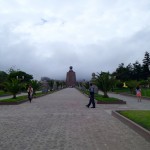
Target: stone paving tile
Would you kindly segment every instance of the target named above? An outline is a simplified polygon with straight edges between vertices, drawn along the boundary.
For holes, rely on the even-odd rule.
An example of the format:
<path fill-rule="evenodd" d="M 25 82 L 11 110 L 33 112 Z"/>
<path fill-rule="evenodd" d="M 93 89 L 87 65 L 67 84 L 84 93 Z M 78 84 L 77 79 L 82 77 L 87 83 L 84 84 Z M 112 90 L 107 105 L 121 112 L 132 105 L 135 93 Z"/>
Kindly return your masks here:
<path fill-rule="evenodd" d="M 6 106 L 0 106 L 0 150 L 117 150 L 150 150 L 150 144 L 146 140 L 131 129 L 125 125 L 117 119 L 110 115 L 109 110 L 114 109 L 120 107 L 120 105 L 97 105 L 96 109 L 86 108 L 85 106 L 88 102 L 88 98 L 80 93 L 80 92 L 73 88 L 68 88 L 57 92 L 40 98 L 34 99 L 32 103 L 27 102 L 20 105 Z"/>

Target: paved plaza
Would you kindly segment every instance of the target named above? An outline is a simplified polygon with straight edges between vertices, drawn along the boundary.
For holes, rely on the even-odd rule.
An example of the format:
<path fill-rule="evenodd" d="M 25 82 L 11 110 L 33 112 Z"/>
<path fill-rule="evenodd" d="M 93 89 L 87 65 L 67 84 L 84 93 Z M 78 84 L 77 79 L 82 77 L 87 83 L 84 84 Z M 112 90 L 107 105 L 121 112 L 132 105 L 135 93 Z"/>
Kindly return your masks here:
<path fill-rule="evenodd" d="M 33 99 L 32 103 L 27 102 L 19 105 L 0 105 L 0 150 L 150 150 L 150 143 L 145 140 L 145 139 L 130 128 L 111 115 L 111 110 L 126 109 L 150 109 L 150 101 L 146 100 L 143 100 L 142 103 L 138 103 L 135 98 L 118 95 L 114 94 L 109 95 L 120 98 L 127 101 L 127 105 L 105 105 L 97 104 L 95 109 L 84 107 L 88 102 L 88 97 L 84 95 L 74 88 L 67 88 L 60 91 L 39 98 Z"/>

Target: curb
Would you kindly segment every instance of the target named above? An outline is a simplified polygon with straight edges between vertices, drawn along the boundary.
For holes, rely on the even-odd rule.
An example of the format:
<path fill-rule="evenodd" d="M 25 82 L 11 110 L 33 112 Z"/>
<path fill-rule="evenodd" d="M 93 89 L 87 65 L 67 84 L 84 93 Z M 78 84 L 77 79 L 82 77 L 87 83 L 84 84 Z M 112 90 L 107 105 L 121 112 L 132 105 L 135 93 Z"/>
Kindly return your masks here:
<path fill-rule="evenodd" d="M 120 114 L 116 111 L 112 111 L 112 116 L 113 116 L 118 119 L 122 122 L 127 125 L 135 131 L 140 135 L 145 138 L 149 143 L 150 141 L 150 131 L 149 131 L 146 129 L 142 127 L 136 123 L 125 117 Z"/>
<path fill-rule="evenodd" d="M 116 102 L 108 102 L 98 101 L 97 99 L 97 104 L 126 104 L 126 101 L 120 100 L 119 100 Z"/>

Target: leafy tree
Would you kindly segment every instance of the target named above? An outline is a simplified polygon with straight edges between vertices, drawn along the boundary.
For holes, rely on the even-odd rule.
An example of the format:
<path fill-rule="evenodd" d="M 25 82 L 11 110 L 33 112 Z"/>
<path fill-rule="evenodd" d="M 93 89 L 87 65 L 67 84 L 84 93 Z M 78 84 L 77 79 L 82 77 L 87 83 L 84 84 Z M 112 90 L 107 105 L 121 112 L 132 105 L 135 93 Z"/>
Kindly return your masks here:
<path fill-rule="evenodd" d="M 40 87 L 40 83 L 36 80 L 31 80 L 30 84 L 32 85 L 33 89 L 33 93 L 35 96 L 37 89 L 38 91 Z"/>
<path fill-rule="evenodd" d="M 60 81 L 60 86 L 61 88 L 65 87 L 65 81 Z"/>
<path fill-rule="evenodd" d="M 66 87 L 66 82 L 64 81 L 62 81 L 62 87 Z"/>
<path fill-rule="evenodd" d="M 118 79 L 122 81 L 126 81 L 129 80 L 132 73 L 132 67 L 130 63 L 126 68 L 124 65 L 124 63 L 121 63 L 113 74 L 117 77 L 115 78 Z"/>
<path fill-rule="evenodd" d="M 131 81 L 127 81 L 126 83 L 128 87 L 129 88 L 131 93 L 134 94 L 135 94 L 135 89 L 136 87 L 139 83 L 135 80 L 129 80 Z"/>
<path fill-rule="evenodd" d="M 89 84 L 91 84 L 89 82 L 85 82 L 85 88 L 88 89 L 90 88 Z"/>
<path fill-rule="evenodd" d="M 3 83 L 7 81 L 8 74 L 6 72 L 2 71 L 0 71 L 0 89 L 4 90 L 4 88 Z"/>
<path fill-rule="evenodd" d="M 6 72 L 2 71 L 0 71 L 0 82 L 3 82 L 7 80 L 7 78 L 8 74 Z"/>
<path fill-rule="evenodd" d="M 122 88 L 123 86 L 123 82 L 119 80 L 116 80 L 116 87 L 118 88 Z"/>
<path fill-rule="evenodd" d="M 16 95 L 20 90 L 22 86 L 20 82 L 18 82 L 20 81 L 16 79 L 12 79 L 4 83 L 4 85 L 8 91 L 8 92 L 12 93 L 14 99 L 15 97 L 16 99 Z"/>
<path fill-rule="evenodd" d="M 59 88 L 60 84 L 60 82 L 58 81 L 56 81 L 57 90 Z"/>
<path fill-rule="evenodd" d="M 133 80 L 137 80 L 138 81 L 142 79 L 142 68 L 141 64 L 137 61 L 134 63 L 133 64 L 133 69 L 132 78 Z"/>
<path fill-rule="evenodd" d="M 104 97 L 108 97 L 108 96 L 107 92 L 111 89 L 112 85 L 110 84 L 112 84 L 112 80 L 110 76 L 109 72 L 101 72 L 100 74 L 99 72 L 97 76 L 96 74 L 96 81 L 95 79 L 96 84 L 100 90 L 104 93 Z"/>
<path fill-rule="evenodd" d="M 21 81 L 22 82 L 26 82 L 26 83 L 33 79 L 33 76 L 22 71 L 10 69 L 8 77 L 8 80 L 15 79 L 17 79 Z"/>
<path fill-rule="evenodd" d="M 143 69 L 142 75 L 143 73 L 143 79 L 145 79 L 145 80 L 149 77 L 150 73 L 149 66 L 150 68 L 150 56 L 148 52 L 145 52 L 145 55 L 143 61 L 143 67 L 142 65 Z"/>
<path fill-rule="evenodd" d="M 50 91 L 52 91 L 54 82 L 55 81 L 51 79 L 49 81 L 48 79 L 49 88 L 50 86 Z"/>
<path fill-rule="evenodd" d="M 148 88 L 149 82 L 148 80 L 147 80 L 141 80 L 140 79 L 139 84 L 146 88 L 147 86 Z"/>
<path fill-rule="evenodd" d="M 110 84 L 111 88 L 112 93 L 114 91 L 114 87 L 115 89 L 117 84 L 116 76 L 111 75 L 111 86 Z"/>

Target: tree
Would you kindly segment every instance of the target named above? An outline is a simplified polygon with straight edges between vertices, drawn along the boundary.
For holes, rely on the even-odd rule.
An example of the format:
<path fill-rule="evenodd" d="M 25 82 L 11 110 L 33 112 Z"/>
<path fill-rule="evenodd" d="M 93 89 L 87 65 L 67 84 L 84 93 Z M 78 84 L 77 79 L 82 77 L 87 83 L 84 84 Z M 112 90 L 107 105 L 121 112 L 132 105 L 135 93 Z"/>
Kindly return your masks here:
<path fill-rule="evenodd" d="M 9 81 L 10 80 L 13 79 L 17 79 L 23 81 L 21 82 L 26 82 L 26 83 L 33 79 L 33 76 L 22 71 L 17 71 L 13 70 L 15 71 L 11 71 L 8 76 Z"/>
<path fill-rule="evenodd" d="M 58 81 L 56 81 L 57 89 L 57 91 L 60 85 L 60 82 Z"/>
<path fill-rule="evenodd" d="M 130 64 L 126 67 L 125 68 L 124 63 L 121 63 L 113 74 L 117 77 L 115 78 L 118 79 L 122 81 L 126 81 L 130 79 L 130 77 L 132 69 L 132 65 Z"/>
<path fill-rule="evenodd" d="M 97 76 L 96 74 L 96 78 L 95 82 L 99 89 L 104 93 L 104 97 L 106 97 L 107 99 L 108 95 L 107 93 L 112 87 L 111 83 L 112 85 L 112 79 L 109 73 L 110 72 L 101 72 L 99 75 L 99 72 Z"/>
<path fill-rule="evenodd" d="M 128 87 L 129 88 L 131 93 L 134 94 L 135 93 L 135 89 L 136 87 L 139 83 L 135 80 L 129 80 L 131 81 L 127 81 L 126 83 Z"/>
<path fill-rule="evenodd" d="M 54 82 L 54 80 L 50 79 L 49 81 L 48 79 L 48 84 L 50 88 L 50 91 L 52 91 Z"/>
<path fill-rule="evenodd" d="M 85 88 L 88 89 L 90 88 L 90 82 L 86 81 L 88 82 L 85 82 Z"/>
<path fill-rule="evenodd" d="M 141 64 L 137 61 L 134 63 L 133 64 L 133 69 L 132 78 L 133 80 L 137 80 L 138 81 L 142 79 L 142 68 Z"/>
<path fill-rule="evenodd" d="M 15 97 L 16 99 L 16 95 L 20 90 L 22 86 L 19 81 L 20 80 L 14 79 L 12 79 L 4 83 L 4 85 L 8 91 L 8 92 L 12 93 L 14 99 Z"/>
<path fill-rule="evenodd" d="M 142 66 L 143 70 L 142 75 L 143 73 L 143 79 L 147 80 L 148 76 L 149 78 L 150 72 L 149 68 L 150 64 L 150 56 L 148 52 L 145 52 L 145 55 L 143 61 L 143 65 Z"/>
<path fill-rule="evenodd" d="M 8 74 L 6 72 L 2 71 L 0 71 L 0 89 L 4 90 L 4 88 L 3 83 L 7 81 Z"/>
<path fill-rule="evenodd" d="M 33 95 L 35 95 L 37 90 L 40 88 L 40 83 L 36 80 L 31 80 L 31 82 L 30 82 L 32 86 L 33 90 Z"/>

